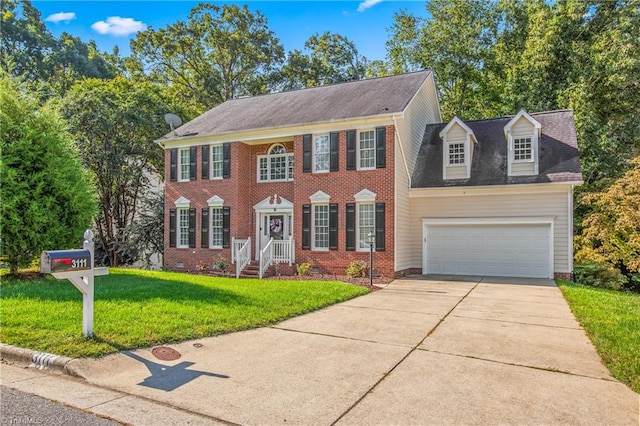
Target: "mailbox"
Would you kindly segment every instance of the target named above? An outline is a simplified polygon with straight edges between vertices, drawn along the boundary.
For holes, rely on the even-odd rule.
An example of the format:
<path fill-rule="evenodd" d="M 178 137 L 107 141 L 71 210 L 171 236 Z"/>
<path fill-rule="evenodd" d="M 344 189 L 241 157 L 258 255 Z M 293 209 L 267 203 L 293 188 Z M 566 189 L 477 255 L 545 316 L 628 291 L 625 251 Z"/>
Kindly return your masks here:
<path fill-rule="evenodd" d="M 88 270 L 92 270 L 92 256 L 89 250 L 80 249 L 76 250 L 43 251 L 41 254 L 40 269 L 41 273 L 55 273 L 79 271 Z"/>

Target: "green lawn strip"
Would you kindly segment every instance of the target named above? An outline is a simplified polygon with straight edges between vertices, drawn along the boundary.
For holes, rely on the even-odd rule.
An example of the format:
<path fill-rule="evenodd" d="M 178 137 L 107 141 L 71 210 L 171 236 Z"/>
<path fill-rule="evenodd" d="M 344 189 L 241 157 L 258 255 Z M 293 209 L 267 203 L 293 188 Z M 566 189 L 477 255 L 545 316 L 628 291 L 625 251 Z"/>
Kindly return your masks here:
<path fill-rule="evenodd" d="M 94 339 L 82 337 L 82 295 L 68 280 L 57 280 L 51 277 L 19 280 L 3 278 L 0 284 L 0 295 L 2 302 L 0 341 L 6 344 L 73 357 L 95 357 L 123 350 L 172 343 L 267 325 L 367 293 L 367 289 L 340 282 L 314 281 L 256 280 L 214 277 L 177 273 L 111 268 L 108 276 L 95 277 Z"/>
<path fill-rule="evenodd" d="M 581 325 L 587 333 L 606 366 L 614 377 L 631 387 L 634 391 L 640 393 L 640 294 L 616 291 L 596 288 L 559 280 L 560 289 L 569 303 L 571 310 Z"/>

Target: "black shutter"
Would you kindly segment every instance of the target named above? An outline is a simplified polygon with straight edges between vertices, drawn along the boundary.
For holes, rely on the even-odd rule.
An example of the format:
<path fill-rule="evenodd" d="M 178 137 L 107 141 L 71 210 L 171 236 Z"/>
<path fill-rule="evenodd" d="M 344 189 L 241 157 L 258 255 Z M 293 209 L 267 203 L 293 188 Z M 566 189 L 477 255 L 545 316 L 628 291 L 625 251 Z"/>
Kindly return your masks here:
<path fill-rule="evenodd" d="M 203 145 L 202 148 L 202 179 L 209 179 L 209 168 L 210 149 L 209 145 Z"/>
<path fill-rule="evenodd" d="M 195 146 L 190 148 L 190 180 L 196 180 L 197 176 L 196 177 L 197 169 L 197 146 L 196 148 Z"/>
<path fill-rule="evenodd" d="M 230 207 L 223 207 L 222 212 L 223 216 L 222 220 L 223 234 L 223 248 L 228 248 L 230 245 Z"/>
<path fill-rule="evenodd" d="M 189 211 L 189 247 L 191 248 L 195 248 L 196 244 L 195 245 L 196 235 L 196 209 L 194 208 L 190 208 Z"/>
<path fill-rule="evenodd" d="M 351 130 L 346 132 L 347 145 L 347 164 L 346 166 L 347 170 L 356 170 L 356 130 Z"/>
<path fill-rule="evenodd" d="M 356 251 L 356 230 L 355 226 L 356 218 L 356 207 L 355 203 L 346 203 L 346 251 Z"/>
<path fill-rule="evenodd" d="M 338 250 L 338 204 L 333 203 L 329 205 L 329 250 Z"/>
<path fill-rule="evenodd" d="M 229 143 L 224 143 L 223 146 L 223 178 L 225 179 L 230 178 L 231 155 L 231 144 Z"/>
<path fill-rule="evenodd" d="M 176 211 L 175 207 L 170 209 L 169 226 L 169 247 L 176 247 Z"/>
<path fill-rule="evenodd" d="M 385 251 L 385 203 L 376 203 L 375 206 L 375 247 L 376 251 Z"/>
<path fill-rule="evenodd" d="M 339 133 L 330 133 L 330 171 L 339 171 Z"/>
<path fill-rule="evenodd" d="M 209 208 L 202 208 L 201 221 L 201 248 L 209 248 Z"/>
<path fill-rule="evenodd" d="M 177 167 L 178 149 L 174 149 L 176 148 L 170 150 L 170 181 L 174 182 L 177 181 Z"/>
<path fill-rule="evenodd" d="M 302 250 L 310 250 L 311 232 L 311 204 L 304 204 L 302 207 Z"/>
<path fill-rule="evenodd" d="M 386 167 L 386 127 L 380 127 L 376 129 L 376 168 L 382 168 Z"/>
<path fill-rule="evenodd" d="M 312 134 L 307 134 L 303 136 L 303 172 L 308 173 L 306 172 L 311 172 L 312 156 Z"/>

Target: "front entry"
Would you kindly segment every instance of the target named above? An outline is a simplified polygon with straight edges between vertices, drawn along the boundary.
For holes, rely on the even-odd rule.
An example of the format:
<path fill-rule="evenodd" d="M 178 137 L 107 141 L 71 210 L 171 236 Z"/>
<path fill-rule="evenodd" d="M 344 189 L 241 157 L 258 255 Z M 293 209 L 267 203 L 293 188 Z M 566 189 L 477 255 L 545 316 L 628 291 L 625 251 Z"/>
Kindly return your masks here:
<path fill-rule="evenodd" d="M 277 195 L 267 198 L 254 206 L 256 217 L 256 235 L 255 260 L 259 259 L 260 251 L 267 245 L 272 237 L 274 241 L 281 240 L 289 240 L 293 232 L 293 204 L 288 200 Z"/>

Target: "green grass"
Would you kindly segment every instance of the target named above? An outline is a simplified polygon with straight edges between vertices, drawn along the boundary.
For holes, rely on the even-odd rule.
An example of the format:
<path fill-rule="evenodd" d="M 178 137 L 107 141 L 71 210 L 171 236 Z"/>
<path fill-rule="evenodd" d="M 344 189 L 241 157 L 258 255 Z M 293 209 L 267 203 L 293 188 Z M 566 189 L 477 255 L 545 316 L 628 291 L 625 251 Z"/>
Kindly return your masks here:
<path fill-rule="evenodd" d="M 560 280 L 558 282 L 561 290 L 567 300 L 574 315 L 587 333 L 606 366 L 614 377 L 631 387 L 634 391 L 640 393 L 640 294 L 595 288 Z"/>
<path fill-rule="evenodd" d="M 110 275 L 95 277 L 94 338 L 85 338 L 82 334 L 82 294 L 67 280 L 58 280 L 51 277 L 36 279 L 15 279 L 3 277 L 0 287 L 1 311 L 0 341 L 6 344 L 72 357 L 95 357 L 123 350 L 172 343 L 267 325 L 367 293 L 367 289 L 339 282 L 310 281 L 258 280 L 213 277 L 176 273 L 110 268 Z"/>

